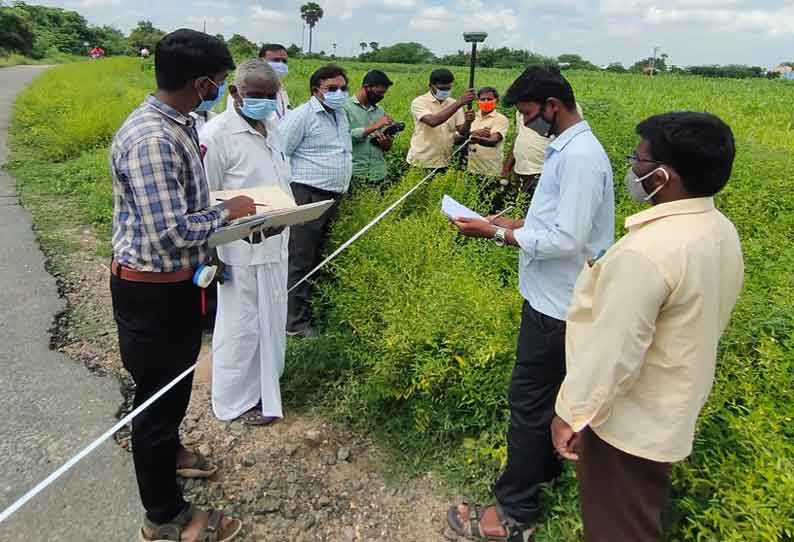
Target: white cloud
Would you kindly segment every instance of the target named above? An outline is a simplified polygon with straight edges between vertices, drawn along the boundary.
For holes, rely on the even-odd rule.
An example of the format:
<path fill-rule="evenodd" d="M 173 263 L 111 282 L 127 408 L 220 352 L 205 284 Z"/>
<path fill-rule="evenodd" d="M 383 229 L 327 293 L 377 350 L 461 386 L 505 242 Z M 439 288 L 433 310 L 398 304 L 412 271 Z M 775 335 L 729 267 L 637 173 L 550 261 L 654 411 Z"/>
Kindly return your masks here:
<path fill-rule="evenodd" d="M 417 0 L 383 0 L 384 7 L 391 9 L 409 9 L 413 8 L 417 6 Z"/>
<path fill-rule="evenodd" d="M 289 17 L 286 13 L 256 5 L 252 5 L 250 8 L 250 17 L 259 21 L 275 21 L 284 20 Z"/>

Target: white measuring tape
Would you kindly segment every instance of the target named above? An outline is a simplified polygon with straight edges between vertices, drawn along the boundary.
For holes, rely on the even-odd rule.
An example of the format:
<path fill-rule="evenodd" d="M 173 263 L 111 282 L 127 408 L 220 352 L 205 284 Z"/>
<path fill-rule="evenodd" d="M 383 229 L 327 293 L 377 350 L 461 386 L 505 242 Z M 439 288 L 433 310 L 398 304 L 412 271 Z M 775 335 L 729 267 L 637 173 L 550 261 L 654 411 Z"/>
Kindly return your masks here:
<path fill-rule="evenodd" d="M 195 370 L 197 364 L 194 364 L 128 414 L 95 440 L 63 464 L 46 478 L 31 489 L 0 513 L 0 524 L 6 520 L 28 502 L 44 490 L 127 424 Z M 432 177 L 440 168 L 434 168 L 412 188 L 356 233 L 289 289 L 288 293 L 307 280 L 376 224 Z M 452 153 L 453 157 L 469 142 L 468 138 Z"/>

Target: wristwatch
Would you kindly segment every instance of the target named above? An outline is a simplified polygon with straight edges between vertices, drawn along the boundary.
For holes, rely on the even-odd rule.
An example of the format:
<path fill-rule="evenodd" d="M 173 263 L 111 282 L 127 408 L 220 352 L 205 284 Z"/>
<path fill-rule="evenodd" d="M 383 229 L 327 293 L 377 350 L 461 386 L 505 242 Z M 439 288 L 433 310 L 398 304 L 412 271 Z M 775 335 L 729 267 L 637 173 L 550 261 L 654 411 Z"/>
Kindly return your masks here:
<path fill-rule="evenodd" d="M 505 246 L 506 242 L 506 229 L 502 227 L 497 227 L 494 234 L 493 239 L 496 245 L 502 247 L 500 246 Z"/>

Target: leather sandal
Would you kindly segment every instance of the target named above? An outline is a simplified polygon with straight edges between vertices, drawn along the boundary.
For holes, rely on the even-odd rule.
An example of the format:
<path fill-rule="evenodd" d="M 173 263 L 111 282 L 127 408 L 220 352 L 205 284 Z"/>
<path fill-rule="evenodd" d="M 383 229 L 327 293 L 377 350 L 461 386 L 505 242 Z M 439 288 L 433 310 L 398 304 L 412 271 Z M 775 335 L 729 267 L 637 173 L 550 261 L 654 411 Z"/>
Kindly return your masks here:
<path fill-rule="evenodd" d="M 176 475 L 185 478 L 209 478 L 217 472 L 218 466 L 214 465 L 207 459 L 203 456 L 194 452 L 190 452 L 190 457 L 193 459 L 189 465 L 177 466 Z"/>
<path fill-rule="evenodd" d="M 192 519 L 195 509 L 193 505 L 189 505 L 170 522 L 165 524 L 155 524 L 144 517 L 144 526 L 139 533 L 139 542 L 187 542 L 182 539 L 182 532 Z M 220 539 L 222 528 L 221 523 L 224 516 L 219 510 L 209 510 L 208 524 L 201 532 L 198 538 L 193 539 L 197 542 L 228 542 L 236 538 L 242 529 L 242 522 L 238 519 L 234 519 L 227 528 L 231 531 L 224 537 Z M 148 538 L 145 534 L 144 529 L 151 533 Z"/>
<path fill-rule="evenodd" d="M 502 512 L 498 504 L 486 507 L 476 506 L 463 501 L 462 505 L 468 508 L 468 516 L 465 520 L 461 518 L 458 506 L 449 507 L 447 514 L 447 522 L 451 530 L 458 535 L 471 540 L 493 542 L 527 542 L 531 540 L 535 531 L 534 527 L 517 522 Z"/>

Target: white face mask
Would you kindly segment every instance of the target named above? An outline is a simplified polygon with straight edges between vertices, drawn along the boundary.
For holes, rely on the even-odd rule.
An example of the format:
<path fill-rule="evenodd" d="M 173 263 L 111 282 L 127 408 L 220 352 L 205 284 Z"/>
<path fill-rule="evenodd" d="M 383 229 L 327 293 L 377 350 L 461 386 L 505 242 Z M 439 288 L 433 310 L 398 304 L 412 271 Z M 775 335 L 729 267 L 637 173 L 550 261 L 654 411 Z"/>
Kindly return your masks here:
<path fill-rule="evenodd" d="M 642 203 L 649 201 L 669 182 L 669 175 L 664 168 L 659 167 L 639 178 L 631 166 L 625 175 L 624 182 L 627 190 L 635 201 Z M 665 182 L 657 187 L 652 193 L 648 194 L 643 186 L 642 181 L 653 175 L 657 171 L 662 171 L 665 177 Z"/>

